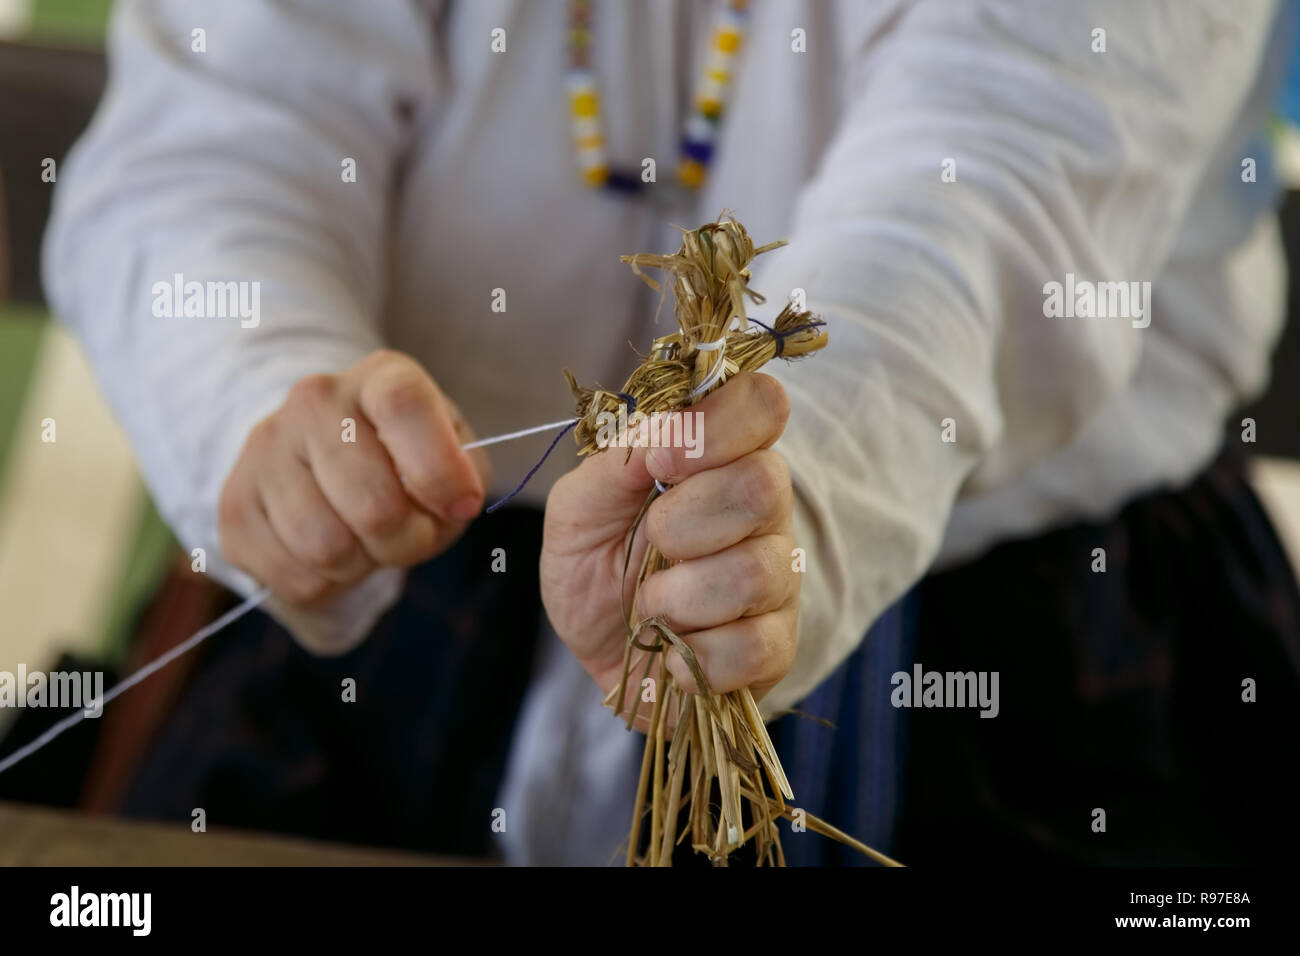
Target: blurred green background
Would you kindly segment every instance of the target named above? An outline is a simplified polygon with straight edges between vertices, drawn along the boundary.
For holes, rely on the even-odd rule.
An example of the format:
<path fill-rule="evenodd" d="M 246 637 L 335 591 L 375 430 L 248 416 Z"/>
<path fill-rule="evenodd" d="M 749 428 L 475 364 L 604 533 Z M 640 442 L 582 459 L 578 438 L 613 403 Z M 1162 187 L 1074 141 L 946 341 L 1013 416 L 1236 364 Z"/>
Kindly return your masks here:
<path fill-rule="evenodd" d="M 124 475 L 121 455 L 108 456 L 112 476 L 91 468 L 78 477 L 87 484 L 86 495 L 62 483 L 54 487 L 22 460 L 36 450 L 43 409 L 33 407 L 33 395 L 54 393 L 78 400 L 102 437 L 107 416 L 85 368 L 70 358 L 76 347 L 51 323 L 40 301 L 6 301 L 0 293 L 0 577 L 0 668 L 13 667 L 18 649 L 28 652 L 17 658 L 33 666 L 67 648 L 119 661 L 141 607 L 157 586 L 176 547 L 134 471 Z M 0 0 L 0 75 L 10 81 L 0 88 L 0 102 L 14 95 L 12 77 L 23 70 L 19 49 L 49 48 L 52 68 L 59 69 L 56 51 L 101 51 L 112 0 Z M 98 529 L 87 526 L 75 545 L 78 560 L 68 563 L 58 540 L 41 542 L 56 560 L 50 565 L 31 554 L 32 539 L 25 533 L 45 509 L 55 524 L 69 516 L 67 495 L 90 501 L 107 486 L 117 490 L 111 499 L 118 511 L 105 532 L 115 540 L 96 540 Z M 0 193 L 15 212 L 21 205 L 21 189 L 51 189 L 35 173 L 21 179 L 0 162 L 7 174 L 0 184 Z M 9 234 L 9 250 L 40 240 L 38 235 Z M 0 161 L 14 140 L 0 127 Z M 67 577 L 52 589 L 47 582 L 54 574 Z M 71 378 L 72 389 L 59 384 Z"/>

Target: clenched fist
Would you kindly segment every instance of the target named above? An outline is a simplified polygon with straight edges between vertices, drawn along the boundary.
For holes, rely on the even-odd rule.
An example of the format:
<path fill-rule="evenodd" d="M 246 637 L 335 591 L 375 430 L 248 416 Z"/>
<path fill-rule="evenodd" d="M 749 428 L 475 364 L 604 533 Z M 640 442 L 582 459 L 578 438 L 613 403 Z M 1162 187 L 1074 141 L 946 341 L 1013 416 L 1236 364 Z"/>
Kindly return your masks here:
<path fill-rule="evenodd" d="M 341 374 L 308 376 L 294 385 L 282 407 L 254 427 L 222 489 L 219 508 L 220 543 L 225 559 L 274 591 L 286 604 L 302 606 L 322 601 L 361 581 L 377 566 L 413 566 L 448 548 L 482 507 L 489 466 L 481 449 L 468 454 L 460 446 L 473 438 L 460 413 L 418 363 L 399 352 L 377 351 Z"/>
<path fill-rule="evenodd" d="M 694 651 L 712 691 L 719 693 L 749 686 L 757 699 L 772 688 L 792 666 L 796 647 L 800 575 L 792 570 L 792 486 L 783 456 L 770 448 L 782 432 L 788 415 L 788 399 L 782 386 L 771 376 L 745 373 L 690 409 L 702 413 L 703 440 L 694 459 L 681 447 L 637 448 L 628 461 L 626 449 L 611 448 L 589 458 L 554 485 L 547 502 L 541 570 L 542 597 L 553 627 L 604 692 L 608 692 L 621 678 L 626 637 L 620 606 L 621 596 L 629 606 L 647 539 L 676 564 L 647 578 L 635 609 L 639 620 L 661 615 Z M 649 507 L 635 542 L 626 583 L 623 578 L 627 534 L 656 479 L 672 487 Z M 667 665 L 676 681 L 690 692 L 699 690 L 684 660 L 676 649 L 668 650 Z M 633 674 L 627 700 L 638 700 L 640 670 Z"/>

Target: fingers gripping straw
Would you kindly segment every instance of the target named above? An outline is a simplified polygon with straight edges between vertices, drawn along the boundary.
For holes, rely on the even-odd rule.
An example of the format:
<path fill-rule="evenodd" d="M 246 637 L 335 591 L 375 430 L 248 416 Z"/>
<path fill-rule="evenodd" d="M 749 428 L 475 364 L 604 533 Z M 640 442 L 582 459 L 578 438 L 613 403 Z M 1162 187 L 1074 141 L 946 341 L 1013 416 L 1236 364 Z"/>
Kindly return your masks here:
<path fill-rule="evenodd" d="M 657 675 L 627 852 L 627 865 L 670 866 L 674 847 L 688 831 L 694 848 L 722 866 L 734 850 L 753 839 L 759 864 L 785 864 L 776 820 L 794 817 L 792 791 L 752 694 L 747 688 L 720 695 L 712 693 L 694 652 L 662 616 L 643 620 L 625 611 L 628 632 L 621 680 L 604 702 L 632 727 L 639 715 L 640 695 L 627 693 L 655 671 Z M 717 221 L 684 233 L 681 249 L 672 255 L 642 254 L 621 257 L 655 290 L 661 287 L 641 267 L 658 268 L 671 275 L 678 332 L 656 339 L 649 355 L 618 391 L 580 387 L 569 372 L 564 373 L 577 400 L 576 438 L 580 456 L 601 452 L 600 424 L 626 404 L 647 415 L 691 406 L 740 372 L 756 370 L 775 357 L 791 359 L 816 351 L 828 343 L 823 321 L 788 304 L 770 325 L 749 329 L 744 300 L 765 301 L 748 287 L 750 263 L 756 256 L 786 244 L 783 240 L 756 248 L 742 225 L 725 213 Z M 676 647 L 690 669 L 700 693 L 695 696 L 677 685 L 666 667 L 666 649 Z M 803 814 L 808 827 L 846 843 L 882 863 L 895 862 L 808 814 Z M 637 593 L 647 578 L 670 564 L 653 545 L 647 545 L 636 580 Z M 626 579 L 636 532 L 652 500 L 668 489 L 657 480 L 631 529 L 624 571 Z M 666 744 L 669 715 L 676 715 L 675 734 Z M 642 826 L 648 815 L 650 832 L 642 851 Z M 721 801 L 715 813 L 711 796 L 715 784 Z"/>

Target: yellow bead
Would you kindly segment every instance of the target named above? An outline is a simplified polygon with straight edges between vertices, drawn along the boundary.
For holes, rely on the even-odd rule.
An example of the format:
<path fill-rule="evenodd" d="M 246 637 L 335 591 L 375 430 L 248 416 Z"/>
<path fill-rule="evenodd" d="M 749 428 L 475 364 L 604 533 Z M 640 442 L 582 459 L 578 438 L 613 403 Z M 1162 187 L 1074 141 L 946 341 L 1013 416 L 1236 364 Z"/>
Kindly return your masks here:
<path fill-rule="evenodd" d="M 684 185 L 692 189 L 697 188 L 704 182 L 706 171 L 705 167 L 697 161 L 692 159 L 682 159 L 678 166 L 677 172 L 679 181 Z"/>
<path fill-rule="evenodd" d="M 702 98 L 697 100 L 696 107 L 699 112 L 712 119 L 715 119 L 720 116 L 722 109 L 722 105 L 720 101 L 712 98 Z"/>
<path fill-rule="evenodd" d="M 572 107 L 574 114 L 580 117 L 591 117 L 597 115 L 599 107 L 597 95 L 593 92 L 583 92 L 572 95 Z"/>
<path fill-rule="evenodd" d="M 603 186 L 608 178 L 609 172 L 608 168 L 604 166 L 594 166 L 583 170 L 582 175 L 585 184 L 592 187 L 596 187 Z"/>
<path fill-rule="evenodd" d="M 719 51 L 726 53 L 734 53 L 740 46 L 741 38 L 739 33 L 731 30 L 721 30 L 716 35 L 716 46 Z"/>

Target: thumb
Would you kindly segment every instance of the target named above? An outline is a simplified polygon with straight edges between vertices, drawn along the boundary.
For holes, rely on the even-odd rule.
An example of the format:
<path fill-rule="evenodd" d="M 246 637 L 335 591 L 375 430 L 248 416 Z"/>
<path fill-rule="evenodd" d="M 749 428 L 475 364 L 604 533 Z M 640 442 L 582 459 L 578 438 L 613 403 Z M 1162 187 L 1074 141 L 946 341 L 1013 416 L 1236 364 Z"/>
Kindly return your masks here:
<path fill-rule="evenodd" d="M 681 409 L 657 413 L 640 420 L 640 427 L 633 425 L 619 435 L 603 450 L 589 457 L 580 470 L 586 469 L 593 489 L 599 489 L 599 494 L 590 495 L 591 507 L 610 515 L 635 515 L 644 504 L 648 494 L 655 485 L 655 478 L 647 468 L 647 456 L 655 446 L 654 436 L 681 435 Z"/>
<path fill-rule="evenodd" d="M 465 521 L 477 515 L 483 506 L 485 484 L 480 469 L 486 469 L 486 462 L 475 463 L 461 447 L 460 431 L 469 432 L 460 415 L 426 372 L 413 361 L 386 363 L 363 381 L 358 403 L 393 462 L 408 495 L 424 509 L 443 521 Z"/>

